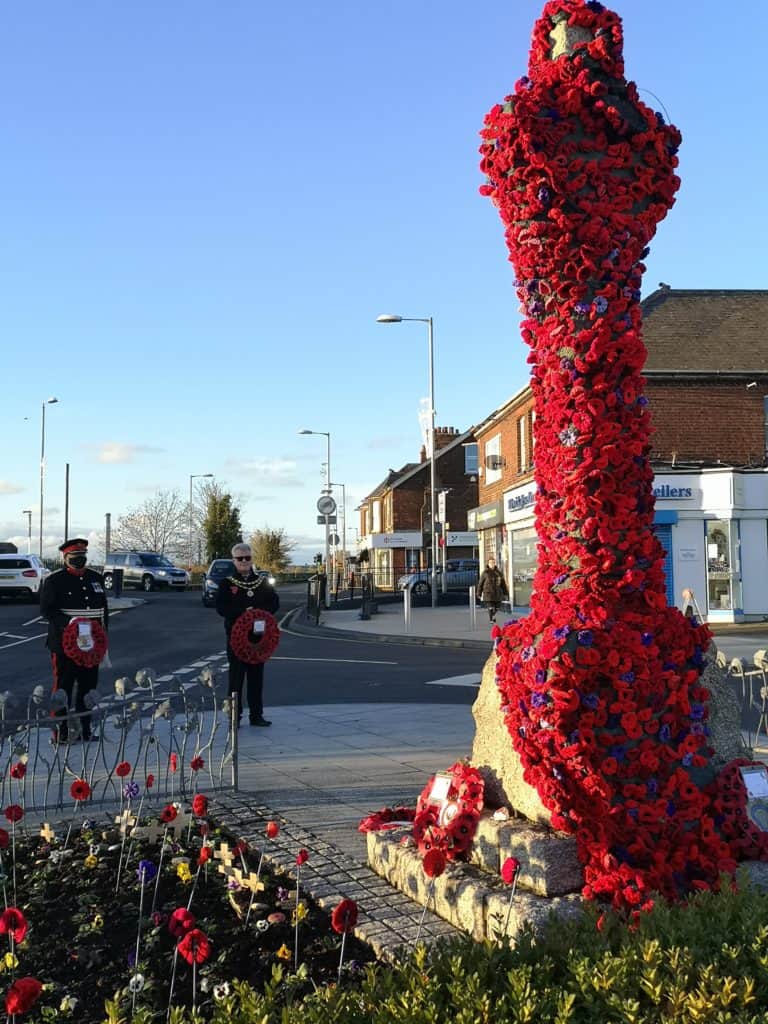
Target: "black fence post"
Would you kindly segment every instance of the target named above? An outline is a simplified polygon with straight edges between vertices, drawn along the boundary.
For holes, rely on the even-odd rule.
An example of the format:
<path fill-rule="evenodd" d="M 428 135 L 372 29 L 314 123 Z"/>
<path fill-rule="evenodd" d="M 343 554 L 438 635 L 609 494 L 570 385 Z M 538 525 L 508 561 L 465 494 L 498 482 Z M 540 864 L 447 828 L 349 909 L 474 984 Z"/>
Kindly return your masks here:
<path fill-rule="evenodd" d="M 371 589 L 370 578 L 367 573 L 362 576 L 361 585 L 361 608 L 359 618 L 362 620 L 370 620 Z"/>

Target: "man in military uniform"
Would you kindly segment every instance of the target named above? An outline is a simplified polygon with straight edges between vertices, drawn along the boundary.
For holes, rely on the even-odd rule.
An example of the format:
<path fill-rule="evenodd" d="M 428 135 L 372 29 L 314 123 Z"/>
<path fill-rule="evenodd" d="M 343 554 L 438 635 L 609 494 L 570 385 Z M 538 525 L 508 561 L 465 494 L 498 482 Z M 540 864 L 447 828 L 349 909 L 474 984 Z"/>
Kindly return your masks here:
<path fill-rule="evenodd" d="M 59 548 L 65 564 L 64 568 L 51 573 L 45 580 L 41 589 L 40 604 L 41 614 L 48 622 L 47 646 L 50 650 L 53 670 L 53 691 L 62 690 L 66 693 L 68 708 L 72 705 L 73 692 L 76 693 L 74 710 L 78 713 L 85 712 L 84 695 L 98 685 L 98 666 L 88 668 L 81 666 L 65 655 L 62 645 L 62 633 L 71 620 L 77 618 L 97 620 L 106 630 L 108 626 L 108 610 L 103 577 L 93 570 L 86 568 L 88 541 L 81 538 L 67 539 Z M 88 714 L 79 719 L 84 740 L 91 739 L 91 720 Z M 57 730 L 57 738 L 63 741 L 67 740 L 67 724 L 64 720 Z M 60 713 L 66 719 L 66 710 Z"/>
<path fill-rule="evenodd" d="M 232 628 L 237 618 L 249 608 L 257 608 L 273 614 L 279 609 L 279 597 L 264 575 L 253 571 L 251 548 L 246 544 L 240 543 L 231 548 L 235 571 L 233 575 L 222 580 L 217 591 L 216 608 L 219 614 L 224 617 L 229 665 L 229 694 L 238 693 L 238 710 L 241 718 L 243 706 L 242 699 L 243 679 L 247 678 L 247 693 L 250 725 L 255 726 L 269 727 L 272 723 L 263 717 L 263 663 L 251 664 L 244 662 L 232 651 L 229 641 Z"/>

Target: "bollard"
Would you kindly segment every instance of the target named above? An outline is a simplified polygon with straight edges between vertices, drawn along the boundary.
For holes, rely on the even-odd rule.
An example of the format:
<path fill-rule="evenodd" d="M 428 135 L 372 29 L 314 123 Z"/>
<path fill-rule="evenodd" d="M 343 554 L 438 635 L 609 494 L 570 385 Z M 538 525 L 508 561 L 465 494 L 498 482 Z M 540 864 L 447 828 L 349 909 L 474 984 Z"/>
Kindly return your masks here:
<path fill-rule="evenodd" d="M 472 585 L 469 589 L 469 605 L 470 627 L 471 631 L 477 629 L 477 614 L 476 591 L 476 586 Z"/>
<path fill-rule="evenodd" d="M 364 576 L 362 581 L 361 592 L 361 608 L 359 618 L 364 621 L 370 619 L 370 583 L 366 575 Z"/>
<path fill-rule="evenodd" d="M 403 589 L 404 609 L 404 630 L 406 634 L 410 633 L 411 621 L 411 588 L 409 584 Z"/>

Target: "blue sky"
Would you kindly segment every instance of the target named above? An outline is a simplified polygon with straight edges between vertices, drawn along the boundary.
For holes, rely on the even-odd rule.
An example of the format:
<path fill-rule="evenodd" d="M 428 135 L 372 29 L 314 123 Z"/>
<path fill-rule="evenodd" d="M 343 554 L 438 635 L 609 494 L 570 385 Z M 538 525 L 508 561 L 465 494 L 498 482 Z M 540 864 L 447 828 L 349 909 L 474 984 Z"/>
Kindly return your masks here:
<path fill-rule="evenodd" d="M 282 526 L 297 542 L 298 559 L 323 549 L 315 517 L 326 439 L 297 436 L 301 427 L 331 432 L 333 479 L 346 484 L 351 538 L 357 517 L 351 510 L 388 470 L 416 458 L 421 441 L 417 412 L 429 384 L 425 325 L 377 326 L 379 312 L 435 317 L 437 424 L 463 429 L 480 420 L 523 385 L 528 373 L 500 220 L 491 204 L 479 196 L 478 134 L 486 110 L 509 91 L 526 66 L 531 27 L 543 3 L 519 0 L 487 8 L 458 1 L 271 5 L 242 2 L 17 2 L 4 9 L 0 65 L 0 324 L 3 384 L 0 405 L 0 539 L 25 537 L 23 509 L 38 507 L 40 403 L 52 394 L 61 400 L 47 415 L 46 548 L 58 543 L 63 529 L 64 464 L 71 465 L 71 532 L 94 532 L 160 488 L 188 490 L 190 473 L 209 473 L 242 498 L 245 527 Z M 663 280 L 675 287 L 766 287 L 764 54 L 753 5 L 625 0 L 614 5 L 625 20 L 627 75 L 658 97 L 683 134 L 680 197 L 652 246 L 644 293 Z"/>

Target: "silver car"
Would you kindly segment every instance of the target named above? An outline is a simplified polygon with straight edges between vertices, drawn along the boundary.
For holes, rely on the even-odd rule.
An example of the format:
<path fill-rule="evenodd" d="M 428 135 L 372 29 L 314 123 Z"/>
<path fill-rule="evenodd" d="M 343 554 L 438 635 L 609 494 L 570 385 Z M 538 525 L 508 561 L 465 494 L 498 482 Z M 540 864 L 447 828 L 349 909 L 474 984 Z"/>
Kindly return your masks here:
<path fill-rule="evenodd" d="M 51 572 L 36 555 L 6 554 L 0 554 L 0 596 L 22 596 L 36 601 L 43 581 Z"/>
<path fill-rule="evenodd" d="M 448 559 L 446 565 L 446 581 L 447 589 L 467 589 L 478 582 L 479 576 L 479 561 L 475 559 Z M 401 576 L 398 580 L 398 589 L 403 590 L 410 586 L 414 594 L 425 594 L 431 590 L 432 570 L 420 570 Z M 437 577 L 438 589 L 442 589 L 443 570 L 441 565 L 437 566 Z"/>

